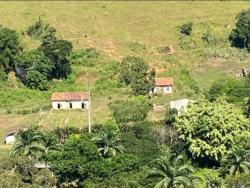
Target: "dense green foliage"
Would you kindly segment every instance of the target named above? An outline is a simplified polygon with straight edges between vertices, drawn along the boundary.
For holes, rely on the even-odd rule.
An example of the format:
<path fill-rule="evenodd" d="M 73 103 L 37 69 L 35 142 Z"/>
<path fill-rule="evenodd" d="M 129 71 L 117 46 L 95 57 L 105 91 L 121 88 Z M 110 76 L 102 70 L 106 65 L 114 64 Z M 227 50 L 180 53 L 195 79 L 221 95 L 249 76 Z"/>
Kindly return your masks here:
<path fill-rule="evenodd" d="M 47 90 L 48 88 L 48 82 L 52 77 L 52 70 L 54 67 L 52 63 L 48 57 L 46 57 L 44 53 L 40 51 L 36 50 L 32 51 L 25 52 L 16 57 L 15 66 L 16 71 L 19 77 L 22 81 L 24 83 L 30 88 L 32 89 Z"/>
<path fill-rule="evenodd" d="M 232 46 L 234 46 L 240 48 L 245 48 L 248 50 L 250 50 L 249 32 L 250 28 L 250 10 L 243 10 L 237 17 L 237 19 L 236 28 L 232 30 L 231 35 L 230 33 L 229 39 L 231 42 Z"/>
<path fill-rule="evenodd" d="M 120 73 L 121 81 L 127 84 L 127 85 L 131 84 L 131 93 L 135 95 L 147 95 L 153 89 L 155 80 L 155 72 L 156 71 L 152 70 L 149 71 L 149 67 L 148 66 L 144 61 L 144 60 L 138 57 L 131 56 L 127 56 L 122 60 L 120 69 Z"/>
<path fill-rule="evenodd" d="M 64 40 L 49 36 L 49 37 L 44 38 L 40 47 L 39 50 L 43 51 L 46 56 L 49 57 L 53 65 L 52 72 L 52 77 L 55 78 L 67 78 L 68 76 L 71 72 L 71 68 L 70 63 L 68 59 L 68 56 L 71 54 L 73 46 L 72 45 L 69 41 Z"/>
<path fill-rule="evenodd" d="M 213 84 L 209 90 L 207 97 L 210 101 L 214 101 L 215 100 L 219 97 L 225 94 L 228 102 L 237 103 L 242 103 L 244 102 L 244 98 L 249 96 L 250 90 L 250 80 L 247 78 L 245 79 L 238 80 L 234 79 L 227 79 L 219 80 L 214 83 Z"/>
<path fill-rule="evenodd" d="M 234 107 L 233 105 L 221 100 L 214 101 L 216 102 L 201 101 L 197 104 L 190 106 L 189 110 L 185 113 L 181 114 L 176 120 L 176 127 L 181 139 L 185 141 L 188 147 L 189 152 L 191 153 L 194 158 L 204 158 L 205 160 L 209 159 L 213 161 L 218 161 L 227 153 L 234 143 L 236 139 L 236 136 L 243 135 L 249 130 L 250 126 L 249 120 L 244 117 L 241 111 Z"/>
<path fill-rule="evenodd" d="M 139 96 L 134 98 L 126 100 L 119 100 L 110 105 L 113 112 L 113 117 L 116 121 L 118 123 L 125 123 L 136 122 L 144 120 L 147 116 L 148 113 L 150 109 L 150 105 L 148 101 L 145 97 L 141 96 Z"/>
<path fill-rule="evenodd" d="M 5 71 L 5 72 L 9 72 L 10 70 L 14 70 L 14 60 L 16 55 L 19 54 L 22 48 L 21 47 L 18 33 L 14 30 L 4 27 L 1 26 L 0 29 L 0 63 L 1 61 L 0 67 L 3 67 Z"/>

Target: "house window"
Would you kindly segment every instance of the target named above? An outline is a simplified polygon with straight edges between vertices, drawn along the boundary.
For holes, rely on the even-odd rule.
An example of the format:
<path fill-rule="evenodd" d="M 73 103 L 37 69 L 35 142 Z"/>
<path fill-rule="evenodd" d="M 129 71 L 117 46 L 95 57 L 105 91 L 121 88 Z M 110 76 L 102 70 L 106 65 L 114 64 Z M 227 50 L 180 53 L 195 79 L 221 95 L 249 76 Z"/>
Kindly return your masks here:
<path fill-rule="evenodd" d="M 83 110 L 85 107 L 85 103 L 82 103 L 81 106 Z"/>
<path fill-rule="evenodd" d="M 170 86 L 166 86 L 166 91 L 170 91 Z"/>
<path fill-rule="evenodd" d="M 72 108 L 72 103 L 70 101 L 69 106 L 71 110 Z"/>
<path fill-rule="evenodd" d="M 57 106 L 58 109 L 62 108 L 61 107 L 60 103 L 58 103 Z"/>

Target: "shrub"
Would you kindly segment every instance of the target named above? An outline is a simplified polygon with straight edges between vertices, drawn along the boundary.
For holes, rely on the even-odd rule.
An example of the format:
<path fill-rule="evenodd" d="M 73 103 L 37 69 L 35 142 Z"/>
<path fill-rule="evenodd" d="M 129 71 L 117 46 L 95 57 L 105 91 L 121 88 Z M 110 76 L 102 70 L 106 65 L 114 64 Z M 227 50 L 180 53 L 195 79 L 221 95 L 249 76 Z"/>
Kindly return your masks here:
<path fill-rule="evenodd" d="M 193 22 L 192 24 L 192 22 L 188 22 L 186 23 L 182 24 L 184 25 L 179 26 L 180 33 L 186 35 L 190 35 L 192 31 Z"/>
<path fill-rule="evenodd" d="M 128 123 L 141 121 L 145 119 L 146 119 L 148 113 L 150 109 L 150 104 L 146 98 L 142 96 L 140 96 L 127 100 L 118 100 L 111 104 L 111 109 L 113 112 L 112 114 L 117 123 Z"/>
<path fill-rule="evenodd" d="M 41 39 L 47 35 L 55 35 L 56 31 L 56 29 L 50 26 L 48 25 L 50 24 L 45 24 L 40 17 L 39 17 L 37 21 L 32 25 L 29 26 L 26 31 L 27 35 L 33 38 L 37 39 Z"/>
<path fill-rule="evenodd" d="M 146 50 L 146 46 L 143 44 L 136 42 L 130 42 L 128 46 L 132 51 L 145 51 Z"/>
<path fill-rule="evenodd" d="M 242 48 L 246 48 L 249 52 L 250 48 L 250 43 L 249 39 L 250 29 L 250 9 L 246 10 L 244 10 L 236 17 L 237 19 L 236 28 L 232 30 L 230 34 L 229 39 L 231 41 L 231 45 L 235 47 Z"/>
<path fill-rule="evenodd" d="M 248 85 L 246 81 L 242 80 L 230 79 L 221 79 L 223 80 L 219 80 L 213 83 L 207 94 L 207 98 L 211 101 L 212 101 L 216 100 L 219 96 L 226 95 L 227 99 L 227 101 L 235 103 L 241 103 L 243 102 L 245 97 L 247 97 L 250 91 L 249 85 Z"/>

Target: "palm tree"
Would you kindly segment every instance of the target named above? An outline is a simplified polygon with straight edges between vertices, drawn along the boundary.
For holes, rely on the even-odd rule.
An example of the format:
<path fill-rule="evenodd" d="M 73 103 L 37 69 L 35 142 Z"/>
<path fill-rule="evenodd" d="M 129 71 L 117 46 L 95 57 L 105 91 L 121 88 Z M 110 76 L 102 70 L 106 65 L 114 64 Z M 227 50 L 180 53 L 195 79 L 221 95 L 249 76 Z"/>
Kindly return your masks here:
<path fill-rule="evenodd" d="M 123 153 L 125 151 L 124 147 L 120 144 L 119 143 L 121 140 L 116 132 L 108 131 L 102 131 L 99 135 L 93 138 L 93 142 L 94 140 L 99 148 L 100 153 L 101 152 L 104 157 L 115 156 L 117 152 Z"/>
<path fill-rule="evenodd" d="M 14 156 L 18 154 L 27 156 L 30 158 L 34 153 L 40 149 L 38 143 L 39 142 L 41 138 L 41 134 L 39 132 L 32 128 L 27 128 L 29 129 L 23 129 L 19 131 L 16 137 L 16 141 L 10 153 L 11 156 Z"/>
<path fill-rule="evenodd" d="M 51 151 L 60 150 L 61 146 L 60 143 L 59 145 L 55 137 L 56 136 L 54 136 L 50 134 L 46 135 L 42 135 L 41 140 L 40 138 L 39 150 L 42 154 L 41 153 L 40 159 L 44 160 L 46 163 L 48 160 L 48 155 Z"/>
<path fill-rule="evenodd" d="M 250 151 L 248 150 L 246 150 L 236 147 L 229 152 L 227 156 L 226 156 L 222 159 L 222 163 L 226 164 L 225 167 L 225 168 L 229 169 L 229 174 L 231 175 L 235 175 L 241 173 L 248 172 L 250 169 Z"/>
<path fill-rule="evenodd" d="M 157 167 L 151 169 L 149 173 L 149 177 L 160 177 L 161 179 L 155 186 L 155 188 L 166 188 L 181 187 L 179 186 L 186 187 L 194 187 L 194 179 L 198 180 L 199 178 L 194 176 L 190 176 L 190 174 L 194 172 L 195 170 L 193 166 L 191 165 L 190 161 L 186 161 L 182 155 L 180 155 L 175 158 L 173 154 L 170 154 L 166 156 L 163 156 L 157 159 Z"/>

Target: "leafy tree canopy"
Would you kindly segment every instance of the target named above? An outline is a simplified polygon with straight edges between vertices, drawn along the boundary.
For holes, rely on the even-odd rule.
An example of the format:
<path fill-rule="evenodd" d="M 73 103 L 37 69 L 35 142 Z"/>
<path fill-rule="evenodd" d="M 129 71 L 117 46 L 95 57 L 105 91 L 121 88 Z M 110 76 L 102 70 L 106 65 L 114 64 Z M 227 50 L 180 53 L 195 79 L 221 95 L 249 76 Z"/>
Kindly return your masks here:
<path fill-rule="evenodd" d="M 231 42 L 232 46 L 240 48 L 246 48 L 249 52 L 250 48 L 250 37 L 249 39 L 250 31 L 250 9 L 249 9 L 241 12 L 237 17 L 237 19 L 236 28 L 232 30 L 230 36 L 229 35 L 229 39 Z"/>
<path fill-rule="evenodd" d="M 71 54 L 73 46 L 72 46 L 71 42 L 64 40 L 59 39 L 51 37 L 52 38 L 48 38 L 44 39 L 39 49 L 39 50 L 43 51 L 46 56 L 50 58 L 51 62 L 53 63 L 52 76 L 54 78 L 67 78 L 67 77 L 71 72 L 71 68 L 70 63 L 68 59 L 68 56 Z"/>
<path fill-rule="evenodd" d="M 21 50 L 22 49 L 20 44 L 19 37 L 19 36 L 16 31 L 5 27 L 0 27 L 0 67 L 2 66 L 6 72 L 11 71 L 9 70 L 14 70 L 14 58 Z"/>
<path fill-rule="evenodd" d="M 120 70 L 120 80 L 128 85 L 131 84 L 132 94 L 137 95 L 145 95 L 147 94 L 153 89 L 155 80 L 155 71 L 153 70 L 149 71 L 149 67 L 148 66 L 142 58 L 131 56 L 127 56 L 122 60 Z"/>
<path fill-rule="evenodd" d="M 15 67 L 17 74 L 24 84 L 33 89 L 37 89 L 44 90 L 48 89 L 48 80 L 52 78 L 52 70 L 54 66 L 49 58 L 45 56 L 45 55 L 42 51 L 34 50 L 32 51 L 25 52 L 19 55 L 15 58 Z"/>
<path fill-rule="evenodd" d="M 187 112 L 182 114 L 176 118 L 175 126 L 180 135 L 180 138 L 186 142 L 190 153 L 191 153 L 194 158 L 198 157 L 201 158 L 210 159 L 213 161 L 218 161 L 228 152 L 230 148 L 235 142 L 236 136 L 240 135 L 244 135 L 244 133 L 250 129 L 250 122 L 244 116 L 241 111 L 232 105 L 222 100 L 218 100 L 214 102 L 201 101 L 197 104 L 191 105 Z"/>

